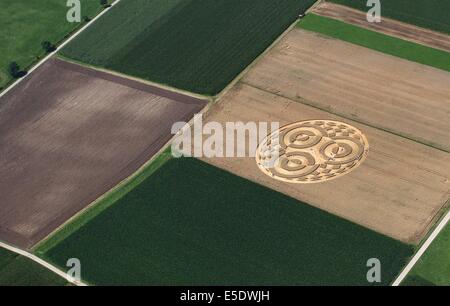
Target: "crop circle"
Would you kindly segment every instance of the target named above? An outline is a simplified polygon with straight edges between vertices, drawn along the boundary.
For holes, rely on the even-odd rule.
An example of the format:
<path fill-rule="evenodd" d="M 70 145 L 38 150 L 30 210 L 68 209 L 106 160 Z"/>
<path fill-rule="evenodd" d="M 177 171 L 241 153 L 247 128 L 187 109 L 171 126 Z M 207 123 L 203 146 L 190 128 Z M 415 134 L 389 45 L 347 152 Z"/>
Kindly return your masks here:
<path fill-rule="evenodd" d="M 262 172 L 277 180 L 294 183 L 313 183 L 322 182 L 337 178 L 350 172 L 359 166 L 364 160 L 368 154 L 369 146 L 367 139 L 360 130 L 346 123 L 328 120 L 309 120 L 294 123 L 284 126 L 268 135 L 259 145 L 256 152 L 256 162 Z"/>

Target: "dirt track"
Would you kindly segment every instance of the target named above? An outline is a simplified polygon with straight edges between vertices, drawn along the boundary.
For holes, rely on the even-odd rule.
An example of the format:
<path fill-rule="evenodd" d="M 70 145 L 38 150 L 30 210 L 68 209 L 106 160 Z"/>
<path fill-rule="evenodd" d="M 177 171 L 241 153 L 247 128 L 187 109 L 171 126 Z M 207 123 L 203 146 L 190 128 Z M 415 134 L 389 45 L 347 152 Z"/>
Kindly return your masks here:
<path fill-rule="evenodd" d="M 367 136 L 370 146 L 368 157 L 359 167 L 352 172 L 337 179 L 315 184 L 299 184 L 282 182 L 265 175 L 258 167 L 254 158 L 221 158 L 203 159 L 207 162 L 286 194 L 320 208 L 390 236 L 406 242 L 416 243 L 424 236 L 436 214 L 450 196 L 450 154 L 414 142 L 316 109 L 239 82 L 209 113 L 204 120 L 221 122 L 234 121 L 279 121 L 281 125 L 303 120 L 315 119 L 334 120 L 345 122 L 358 128 Z"/>
<path fill-rule="evenodd" d="M 450 73 L 404 60 L 311 32 L 298 29 L 291 32 L 254 67 L 244 78 L 243 82 L 265 90 L 336 114 L 350 119 L 368 124 L 446 151 L 450 153 Z"/>
<path fill-rule="evenodd" d="M 134 172 L 171 138 L 170 130 L 173 122 L 188 120 L 205 106 L 207 102 L 156 88 L 133 81 L 57 60 L 50 60 L 37 70 L 33 75 L 0 99 L 0 239 L 22 247 L 31 247 L 70 217 Z"/>
<path fill-rule="evenodd" d="M 450 52 L 450 36 L 437 32 L 397 21 L 383 17 L 381 23 L 369 23 L 366 18 L 366 13 L 364 12 L 336 4 L 327 2 L 323 2 L 312 10 L 313 13 L 339 20 L 369 29 L 414 42 Z"/>

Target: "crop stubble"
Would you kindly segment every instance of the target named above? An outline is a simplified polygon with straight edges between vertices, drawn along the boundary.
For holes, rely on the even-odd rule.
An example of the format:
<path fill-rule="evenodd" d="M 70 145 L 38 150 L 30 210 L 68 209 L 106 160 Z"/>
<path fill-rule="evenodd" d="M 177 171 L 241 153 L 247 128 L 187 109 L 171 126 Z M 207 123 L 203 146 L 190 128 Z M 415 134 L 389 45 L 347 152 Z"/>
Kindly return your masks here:
<path fill-rule="evenodd" d="M 418 135 L 426 141 L 431 140 L 444 147 L 449 146 L 449 129 L 450 91 L 444 87 L 450 76 L 438 70 L 415 64 L 301 30 L 293 30 L 250 71 L 237 86 L 224 96 L 216 107 L 209 112 L 205 120 L 222 122 L 233 121 L 278 121 L 283 125 L 298 121 L 315 119 L 343 121 L 361 130 L 367 136 L 370 146 L 368 157 L 358 169 L 338 179 L 314 185 L 292 184 L 277 181 L 262 173 L 253 158 L 212 158 L 205 161 L 274 189 L 392 237 L 410 243 L 418 243 L 424 236 L 450 195 L 450 154 L 401 136 L 384 131 L 389 129 L 398 134 Z M 379 129 L 364 123 L 376 125 L 384 129 Z M 338 116 L 332 112 L 338 113 L 347 117 Z"/>

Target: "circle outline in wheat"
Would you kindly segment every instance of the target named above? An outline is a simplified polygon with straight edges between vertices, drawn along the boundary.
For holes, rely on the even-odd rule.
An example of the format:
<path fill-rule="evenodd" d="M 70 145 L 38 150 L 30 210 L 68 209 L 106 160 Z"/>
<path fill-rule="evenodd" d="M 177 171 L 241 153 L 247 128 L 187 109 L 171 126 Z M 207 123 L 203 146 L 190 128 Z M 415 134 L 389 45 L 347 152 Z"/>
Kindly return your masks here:
<path fill-rule="evenodd" d="M 349 124 L 334 120 L 313 119 L 311 120 L 304 120 L 288 124 L 272 132 L 263 139 L 256 150 L 255 159 L 260 170 L 271 178 L 285 182 L 307 184 L 326 182 L 343 176 L 351 172 L 360 166 L 368 156 L 369 144 L 367 138 L 362 131 Z M 286 138 L 293 142 L 285 142 Z M 269 159 L 273 159 L 268 167 Z"/>

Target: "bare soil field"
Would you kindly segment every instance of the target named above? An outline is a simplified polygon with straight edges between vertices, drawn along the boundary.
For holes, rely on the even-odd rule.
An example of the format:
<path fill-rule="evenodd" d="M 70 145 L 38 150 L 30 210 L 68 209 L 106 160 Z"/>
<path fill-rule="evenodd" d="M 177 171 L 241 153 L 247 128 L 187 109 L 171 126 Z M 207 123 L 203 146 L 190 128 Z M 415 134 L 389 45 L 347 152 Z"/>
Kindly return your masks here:
<path fill-rule="evenodd" d="M 339 20 L 389 35 L 439 49 L 450 52 L 450 36 L 445 34 L 398 21 L 388 18 L 382 16 L 382 23 L 369 23 L 366 18 L 366 13 L 361 11 L 337 4 L 327 2 L 323 2 L 311 11 L 315 14 Z"/>
<path fill-rule="evenodd" d="M 450 196 L 450 154 L 441 151 L 369 126 L 355 122 L 254 87 L 240 82 L 224 96 L 208 113 L 204 121 L 232 122 L 239 121 L 279 121 L 281 126 L 294 122 L 313 119 L 334 120 L 347 123 L 362 131 L 367 137 L 370 147 L 366 160 L 350 173 L 336 179 L 314 184 L 302 184 L 288 183 L 276 180 L 265 174 L 259 169 L 254 158 L 203 158 L 206 162 L 286 194 L 292 197 L 407 243 L 418 243 L 430 227 L 436 215 Z M 285 78 L 279 81 L 295 88 L 300 85 L 300 80 Z"/>
<path fill-rule="evenodd" d="M 445 151 L 450 153 L 450 73 L 423 65 L 411 62 L 307 31 L 295 28 L 276 46 L 244 77 L 243 82 L 272 93 L 322 109 L 352 120 L 367 124 Z"/>
<path fill-rule="evenodd" d="M 177 121 L 187 121 L 208 103 L 205 101 L 173 93 L 134 81 L 54 59 L 42 66 L 26 80 L 0 99 L 0 239 L 25 248 L 31 247 L 76 213 L 130 175 L 157 152 L 171 137 L 171 125 Z"/>

